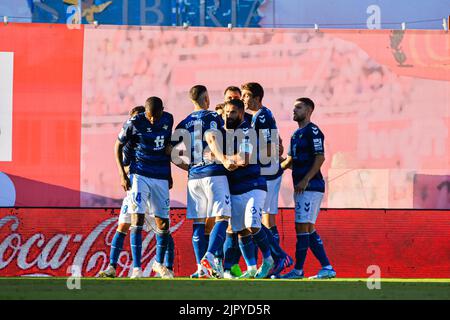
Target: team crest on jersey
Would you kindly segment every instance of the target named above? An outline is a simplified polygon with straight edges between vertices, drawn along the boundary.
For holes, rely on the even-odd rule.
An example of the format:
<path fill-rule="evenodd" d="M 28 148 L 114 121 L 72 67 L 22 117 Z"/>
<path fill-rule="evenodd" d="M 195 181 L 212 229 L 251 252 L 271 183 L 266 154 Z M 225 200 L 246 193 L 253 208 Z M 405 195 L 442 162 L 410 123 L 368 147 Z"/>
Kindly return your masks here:
<path fill-rule="evenodd" d="M 210 129 L 217 129 L 217 123 L 213 121 L 213 122 L 210 123 Z"/>

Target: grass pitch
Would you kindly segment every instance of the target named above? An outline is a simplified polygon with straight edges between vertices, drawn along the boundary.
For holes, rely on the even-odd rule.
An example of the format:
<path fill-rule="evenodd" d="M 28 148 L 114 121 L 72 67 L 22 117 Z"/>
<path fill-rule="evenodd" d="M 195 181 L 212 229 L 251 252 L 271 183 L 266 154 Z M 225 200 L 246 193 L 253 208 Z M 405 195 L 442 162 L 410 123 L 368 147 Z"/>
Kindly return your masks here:
<path fill-rule="evenodd" d="M 114 299 L 125 300 L 129 299 L 138 300 L 211 300 L 321 300 L 325 299 L 348 300 L 380 300 L 415 299 L 426 300 L 431 299 L 450 300 L 450 279 L 381 279 L 381 289 L 368 290 L 367 279 L 295 280 L 227 280 L 178 278 L 170 280 L 154 279 L 156 278 L 139 279 L 118 278 L 114 279 L 80 278 L 81 289 L 69 290 L 67 286 L 67 278 L 0 278 L 0 300 L 54 299 L 59 300 L 95 299 L 104 300 Z"/>

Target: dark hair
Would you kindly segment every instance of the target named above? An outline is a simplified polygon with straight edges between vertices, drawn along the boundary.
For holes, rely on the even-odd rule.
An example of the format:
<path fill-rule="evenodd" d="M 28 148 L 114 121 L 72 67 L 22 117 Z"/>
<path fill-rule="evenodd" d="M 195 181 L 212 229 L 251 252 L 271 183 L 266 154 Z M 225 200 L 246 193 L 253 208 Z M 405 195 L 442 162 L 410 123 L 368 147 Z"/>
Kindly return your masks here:
<path fill-rule="evenodd" d="M 225 103 L 220 103 L 216 105 L 215 110 L 223 109 L 225 105 Z"/>
<path fill-rule="evenodd" d="M 296 101 L 301 102 L 305 104 L 305 105 L 311 107 L 313 111 L 315 107 L 315 106 L 314 102 L 309 98 L 305 97 L 302 97 L 295 100 Z"/>
<path fill-rule="evenodd" d="M 203 85 L 196 85 L 192 87 L 189 92 L 190 99 L 198 103 L 198 104 L 202 104 L 204 102 L 202 101 L 201 101 L 204 95 L 207 91 L 207 88 Z"/>
<path fill-rule="evenodd" d="M 240 88 L 235 86 L 229 86 L 225 89 L 224 94 L 225 95 L 227 91 L 238 92 L 239 92 L 240 96 L 242 94 Z"/>
<path fill-rule="evenodd" d="M 158 114 L 162 112 L 163 110 L 164 109 L 162 100 L 158 97 L 154 96 L 147 98 L 145 105 L 145 111 L 150 113 L 152 116 Z"/>
<path fill-rule="evenodd" d="M 229 104 L 234 106 L 241 110 L 244 110 L 245 108 L 244 102 L 242 100 L 238 99 L 233 99 L 231 100 L 230 100 L 224 103 L 224 105 L 225 105 Z"/>
<path fill-rule="evenodd" d="M 141 106 L 136 106 L 132 108 L 129 112 L 129 114 L 130 116 L 134 114 L 135 113 L 140 113 L 145 112 L 145 107 L 140 105 Z"/>
<path fill-rule="evenodd" d="M 250 82 L 243 84 L 241 87 L 242 90 L 247 90 L 251 92 L 253 96 L 253 98 L 260 97 L 260 101 L 262 101 L 264 94 L 264 90 L 262 86 L 258 83 L 254 82 Z"/>

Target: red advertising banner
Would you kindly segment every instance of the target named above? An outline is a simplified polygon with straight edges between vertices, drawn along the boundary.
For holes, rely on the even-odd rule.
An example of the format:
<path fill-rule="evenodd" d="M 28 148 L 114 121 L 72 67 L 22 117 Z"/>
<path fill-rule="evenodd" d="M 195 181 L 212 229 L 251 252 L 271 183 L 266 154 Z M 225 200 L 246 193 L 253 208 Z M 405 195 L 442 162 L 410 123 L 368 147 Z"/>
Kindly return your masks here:
<path fill-rule="evenodd" d="M 0 180 L 0 186 L 3 190 L 0 202 L 4 206 L 80 206 L 80 158 L 83 48 L 84 29 L 68 29 L 66 25 L 30 24 L 14 23 L 0 26 L 0 53 L 9 53 L 13 55 L 12 130 L 12 158 L 8 161 L 0 161 L 0 171 L 8 175 Z M 0 118 L 6 116 L 6 111 L 0 102 Z M 0 83 L 4 78 L 2 71 L 3 66 L 0 62 Z M 12 183 L 4 183 L 8 176 Z M 0 135 L 5 133 L 0 124 Z M 5 148 L 0 142 L 0 149 Z"/>
<path fill-rule="evenodd" d="M 450 278 L 450 244 L 447 237 L 450 231 L 450 215 L 448 211 L 358 210 L 323 210 L 320 214 L 317 229 L 324 243 L 328 255 L 339 277 L 368 277 L 367 268 L 374 265 L 380 267 L 382 278 Z M 68 276 L 72 266 L 78 266 L 83 276 L 94 277 L 108 265 L 110 244 L 116 229 L 119 209 L 114 209 L 0 208 L 0 276 Z M 174 269 L 176 276 L 187 276 L 195 271 L 196 267 L 191 241 L 192 229 L 192 222 L 185 219 L 185 209 L 171 209 L 171 228 L 175 244 L 175 258 Z M 283 209 L 277 217 L 282 245 L 291 256 L 295 256 L 294 214 L 292 209 Z M 151 268 L 155 253 L 155 241 L 153 232 L 144 233 L 142 262 L 144 277 L 152 276 Z M 128 237 L 118 265 L 118 275 L 123 278 L 131 275 L 132 261 Z M 313 275 L 321 267 L 309 251 L 304 269 L 307 276 Z M 242 260 L 240 265 L 245 268 Z"/>

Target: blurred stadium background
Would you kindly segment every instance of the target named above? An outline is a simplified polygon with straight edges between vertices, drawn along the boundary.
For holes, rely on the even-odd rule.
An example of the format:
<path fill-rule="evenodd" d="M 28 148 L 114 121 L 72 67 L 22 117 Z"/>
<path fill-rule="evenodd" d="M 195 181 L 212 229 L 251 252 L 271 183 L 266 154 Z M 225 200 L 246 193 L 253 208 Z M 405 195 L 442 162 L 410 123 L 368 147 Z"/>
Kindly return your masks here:
<path fill-rule="evenodd" d="M 382 278 L 450 278 L 450 138 L 450 40 L 448 30 L 449 0 L 420 1 L 354 0 L 344 2 L 328 0 L 313 1 L 261 0 L 85 1 L 24 1 L 0 0 L 0 16 L 6 17 L 0 25 L 0 216 L 0 276 L 66 276 L 69 265 L 80 265 L 84 276 L 95 276 L 108 262 L 107 256 L 123 194 L 119 185 L 113 157 L 113 144 L 130 108 L 152 95 L 160 96 L 178 123 L 191 109 L 186 93 L 193 84 L 203 83 L 209 88 L 213 105 L 221 101 L 224 88 L 250 81 L 259 81 L 265 88 L 264 104 L 273 111 L 286 145 L 295 127 L 290 115 L 292 102 L 299 96 L 310 96 L 318 106 L 312 120 L 320 125 L 326 136 L 326 160 L 323 171 L 327 186 L 318 225 L 339 277 L 366 277 L 368 265 L 379 265 Z M 173 167 L 174 187 L 170 192 L 176 252 L 175 272 L 182 277 L 190 274 L 194 265 L 190 223 L 184 219 L 186 174 Z M 280 205 L 285 208 L 279 218 L 283 244 L 292 255 L 295 249 L 290 173 L 283 176 Z M 144 263 L 149 275 L 154 252 L 154 239 L 151 233 L 146 235 Z M 131 254 L 126 251 L 122 254 L 120 275 L 130 274 Z M 312 272 L 319 266 L 307 259 L 306 272 Z M 82 24 L 75 24 L 76 12 L 82 12 Z"/>

